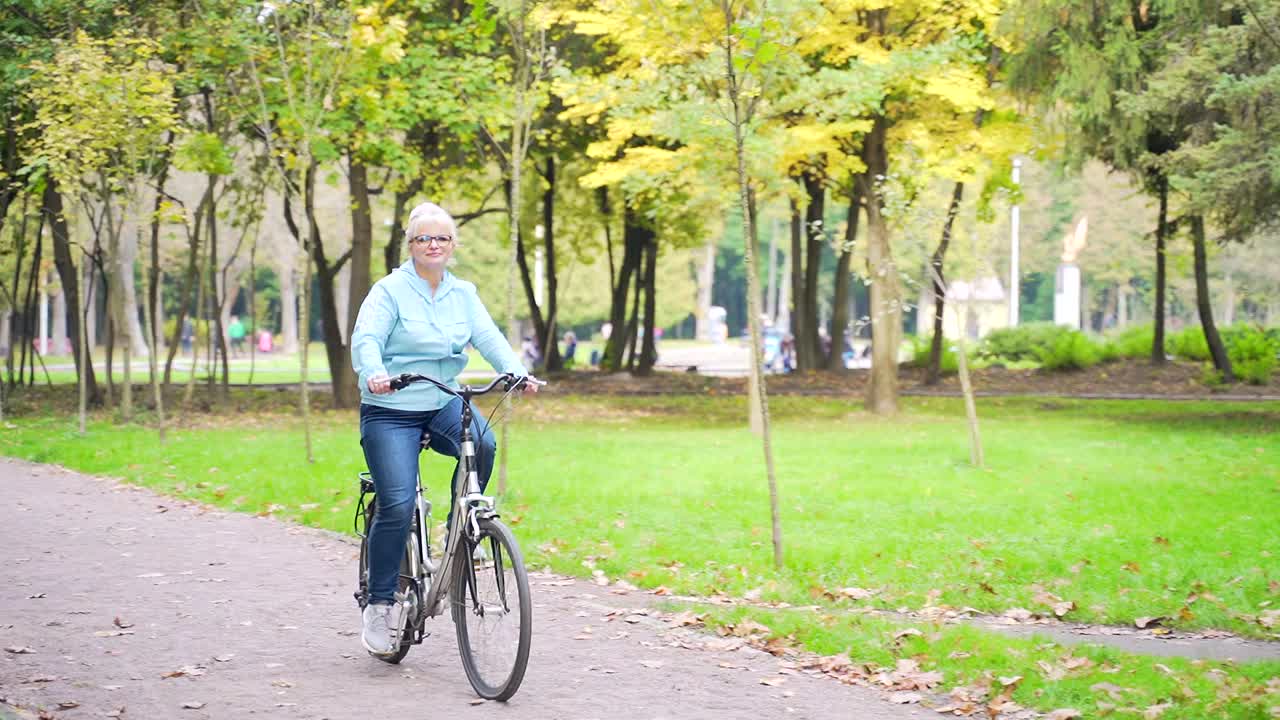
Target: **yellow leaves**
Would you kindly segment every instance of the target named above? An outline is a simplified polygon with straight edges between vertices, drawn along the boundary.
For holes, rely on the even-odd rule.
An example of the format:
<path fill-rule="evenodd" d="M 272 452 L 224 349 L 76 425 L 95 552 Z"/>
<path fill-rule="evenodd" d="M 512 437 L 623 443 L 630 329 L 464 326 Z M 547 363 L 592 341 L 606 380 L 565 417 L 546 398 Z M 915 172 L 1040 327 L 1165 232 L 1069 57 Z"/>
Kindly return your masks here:
<path fill-rule="evenodd" d="M 948 102 L 957 113 L 972 113 L 980 108 L 990 109 L 994 104 L 988 94 L 986 78 L 981 75 L 980 69 L 970 66 L 947 65 L 924 78 L 923 92 Z"/>
<path fill-rule="evenodd" d="M 371 5 L 357 8 L 354 20 L 349 33 L 352 47 L 359 50 L 371 51 L 382 63 L 391 64 L 399 62 L 405 55 L 403 43 L 407 33 L 407 23 L 403 18 L 397 15 L 384 16 L 380 14 L 380 7 Z"/>
<path fill-rule="evenodd" d="M 791 126 L 782 131 L 783 142 L 778 164 L 782 171 L 788 171 L 803 162 L 811 162 L 820 157 L 824 160 L 822 164 L 852 172 L 859 172 L 864 168 L 855 151 L 852 155 L 845 152 L 855 138 L 869 131 L 872 123 L 868 120 L 857 119 L 826 123 L 812 122 Z M 856 152 L 857 144 L 852 145 Z"/>
<path fill-rule="evenodd" d="M 583 176 L 580 181 L 584 187 L 592 188 L 616 184 L 633 175 L 661 176 L 673 173 L 681 168 L 688 153 L 684 150 L 670 150 L 649 146 L 625 149 L 622 159 L 615 162 L 601 163 L 594 171 Z"/>
<path fill-rule="evenodd" d="M 36 129 L 36 152 L 60 180 L 71 183 L 87 172 L 105 170 L 113 182 L 133 172 L 140 157 L 161 141 L 166 131 L 178 129 L 178 118 L 174 109 L 172 67 L 153 62 L 160 48 L 154 40 L 123 32 L 98 40 L 80 31 L 70 43 L 60 44 L 51 63 L 35 62 L 31 67 L 34 72 L 25 90 L 35 109 L 35 119 L 26 127 Z"/>
<path fill-rule="evenodd" d="M 565 15 L 565 20 L 574 25 L 575 31 L 580 34 L 590 36 L 603 36 L 612 34 L 618 29 L 613 20 L 614 16 L 608 13 L 596 11 L 571 11 Z"/>

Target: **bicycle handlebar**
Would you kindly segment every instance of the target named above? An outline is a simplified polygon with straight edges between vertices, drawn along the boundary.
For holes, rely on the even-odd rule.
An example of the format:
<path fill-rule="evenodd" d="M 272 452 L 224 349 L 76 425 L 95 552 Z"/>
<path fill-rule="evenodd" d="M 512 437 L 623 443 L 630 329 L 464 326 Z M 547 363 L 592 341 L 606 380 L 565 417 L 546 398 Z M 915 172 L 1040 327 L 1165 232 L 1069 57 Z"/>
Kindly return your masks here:
<path fill-rule="evenodd" d="M 492 391 L 500 384 L 504 384 L 504 391 L 510 391 L 530 382 L 541 387 L 548 383 L 531 376 L 518 376 L 511 373 L 501 373 L 485 386 L 480 388 L 463 385 L 460 390 L 456 390 L 433 378 L 420 374 L 404 373 L 390 380 L 391 390 L 400 390 L 415 382 L 428 382 L 434 385 L 442 391 L 454 396 L 461 397 L 464 393 L 470 396 L 477 396 L 486 394 Z"/>

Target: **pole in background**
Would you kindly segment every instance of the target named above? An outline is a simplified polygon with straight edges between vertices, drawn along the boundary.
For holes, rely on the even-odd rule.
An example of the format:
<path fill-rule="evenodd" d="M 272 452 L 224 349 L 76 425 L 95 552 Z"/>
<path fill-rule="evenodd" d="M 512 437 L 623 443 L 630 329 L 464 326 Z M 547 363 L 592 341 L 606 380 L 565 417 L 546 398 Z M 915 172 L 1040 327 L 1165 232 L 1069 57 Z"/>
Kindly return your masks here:
<path fill-rule="evenodd" d="M 1009 327 L 1017 327 L 1019 320 L 1020 280 L 1019 236 L 1020 216 L 1020 206 L 1015 202 L 1010 209 L 1011 237 L 1010 275 L 1009 284 L 1008 321 Z M 1020 171 L 1022 162 L 1020 158 L 1015 157 L 1012 162 L 1012 182 L 1014 186 L 1020 185 Z"/>

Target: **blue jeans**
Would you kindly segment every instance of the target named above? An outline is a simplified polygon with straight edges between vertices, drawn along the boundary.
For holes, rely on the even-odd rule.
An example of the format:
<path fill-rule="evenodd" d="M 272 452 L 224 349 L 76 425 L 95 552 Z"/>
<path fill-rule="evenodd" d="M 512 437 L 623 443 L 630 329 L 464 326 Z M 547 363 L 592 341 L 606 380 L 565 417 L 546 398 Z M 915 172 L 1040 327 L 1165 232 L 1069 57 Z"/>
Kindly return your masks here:
<path fill-rule="evenodd" d="M 364 404 L 360 408 L 361 443 L 376 491 L 376 511 L 372 525 L 368 530 L 369 598 L 370 603 L 392 603 L 397 586 L 401 558 L 413 519 L 421 437 L 425 432 L 430 434 L 430 448 L 441 454 L 456 458 L 460 458 L 462 400 L 454 397 L 448 405 L 436 411 L 405 411 Z M 496 448 L 495 438 L 483 415 L 473 407 L 471 434 L 475 443 L 478 478 L 483 491 L 491 475 Z M 450 499 L 451 506 L 455 491 L 451 486 Z"/>

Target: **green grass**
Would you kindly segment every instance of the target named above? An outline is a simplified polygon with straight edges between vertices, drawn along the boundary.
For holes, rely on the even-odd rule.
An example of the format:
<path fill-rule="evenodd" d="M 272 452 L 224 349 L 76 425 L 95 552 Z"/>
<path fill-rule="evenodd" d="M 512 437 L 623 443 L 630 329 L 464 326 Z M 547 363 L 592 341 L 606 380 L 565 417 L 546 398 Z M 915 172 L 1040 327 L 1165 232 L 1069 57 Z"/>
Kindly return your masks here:
<path fill-rule="evenodd" d="M 884 420 L 864 414 L 851 401 L 789 397 L 771 399 L 785 559 L 784 570 L 772 569 L 768 495 L 758 440 L 744 428 L 745 400 L 731 397 L 579 398 L 544 396 L 522 404 L 511 430 L 511 488 L 500 509 L 515 527 L 531 564 L 577 575 L 600 569 L 610 578 L 684 594 L 746 596 L 794 604 L 816 603 L 834 614 L 855 606 L 918 609 L 927 605 L 975 608 L 996 614 L 1017 606 L 1048 615 L 1055 598 L 1075 604 L 1066 620 L 1129 625 L 1139 616 L 1165 616 L 1175 629 L 1220 628 L 1255 637 L 1272 637 L 1280 582 L 1280 403 L 987 400 L 980 404 L 987 468 L 970 468 L 962 405 L 955 399 L 912 399 L 900 419 Z M 153 429 L 94 421 L 88 439 L 77 438 L 67 417 L 17 418 L 0 437 L 0 452 L 127 479 L 175 494 L 249 512 L 270 512 L 321 527 L 350 531 L 356 473 L 364 468 L 352 413 L 319 413 L 314 431 L 315 465 L 303 462 L 301 426 L 289 415 L 243 413 L 218 417 L 199 416 L 160 446 Z M 966 628 L 943 633 L 957 645 L 1017 647 L 1017 642 Z M 438 500 L 451 464 L 431 455 L 423 462 L 430 489 Z M 875 597 L 854 604 L 837 591 L 849 587 L 870 589 Z M 1020 658 L 1018 675 L 1036 672 L 1034 662 Z M 1163 686 L 1136 676 L 1134 681 L 1156 693 Z M 838 640 L 864 653 L 872 643 Z"/>
<path fill-rule="evenodd" d="M 1064 646 L 1046 637 L 1011 638 L 966 625 L 905 624 L 872 615 L 737 607 L 732 609 L 683 606 L 698 614 L 705 626 L 724 634 L 752 635 L 756 644 L 799 646 L 825 657 L 843 654 L 867 666 L 867 674 L 892 673 L 902 658 L 917 662 L 920 671 L 941 673 L 941 682 L 931 690 L 944 696 L 951 688 L 993 686 L 994 691 L 974 690 L 973 695 L 991 700 L 1001 690 L 1001 679 L 1020 678 L 1013 684 L 1012 701 L 1047 711 L 1069 708 L 1079 710 L 1086 719 L 1108 714 L 1142 717 L 1145 709 L 1168 703 L 1169 707 L 1157 716 L 1164 720 L 1199 720 L 1203 718 L 1268 718 L 1276 697 L 1267 695 L 1268 687 L 1280 673 L 1280 662 L 1266 661 L 1241 664 L 1137 655 L 1096 645 Z M 903 674 L 900 689 L 910 689 L 912 675 Z"/>
<path fill-rule="evenodd" d="M 256 353 L 252 363 L 253 367 L 252 380 L 254 384 L 296 383 L 301 378 L 299 354 L 277 351 L 269 354 Z M 77 382 L 73 356 L 55 356 L 44 357 L 44 365 L 53 368 L 47 371 L 48 381 L 57 384 L 71 384 Z M 330 377 L 327 359 L 323 342 L 310 343 L 308 358 L 308 377 L 313 382 L 327 382 Z M 229 383 L 246 385 L 250 380 L 250 358 L 246 349 L 245 354 L 231 358 L 229 364 Z M 467 352 L 470 359 L 467 373 L 481 375 L 493 372 L 492 367 L 479 353 L 472 349 Z M 592 350 L 604 350 L 600 342 L 579 342 L 576 357 L 577 367 L 586 367 Z M 132 359 L 134 383 L 141 384 L 148 382 L 149 372 L 146 356 Z M 189 376 L 188 355 L 180 355 L 175 361 L 173 376 L 178 384 L 185 383 Z M 105 353 L 99 350 L 94 353 L 93 364 L 100 382 L 105 382 Z M 202 355 L 197 361 L 197 382 L 206 380 L 208 372 L 207 358 Z M 113 359 L 114 377 L 118 383 L 122 378 L 122 355 L 117 351 Z M 698 342 L 689 340 L 665 340 L 663 347 L 688 346 Z M 36 369 L 37 384 L 46 383 L 46 373 L 37 362 Z M 221 379 L 221 363 L 215 367 L 215 379 Z M 162 370 L 167 356 L 162 356 L 159 363 Z"/>

